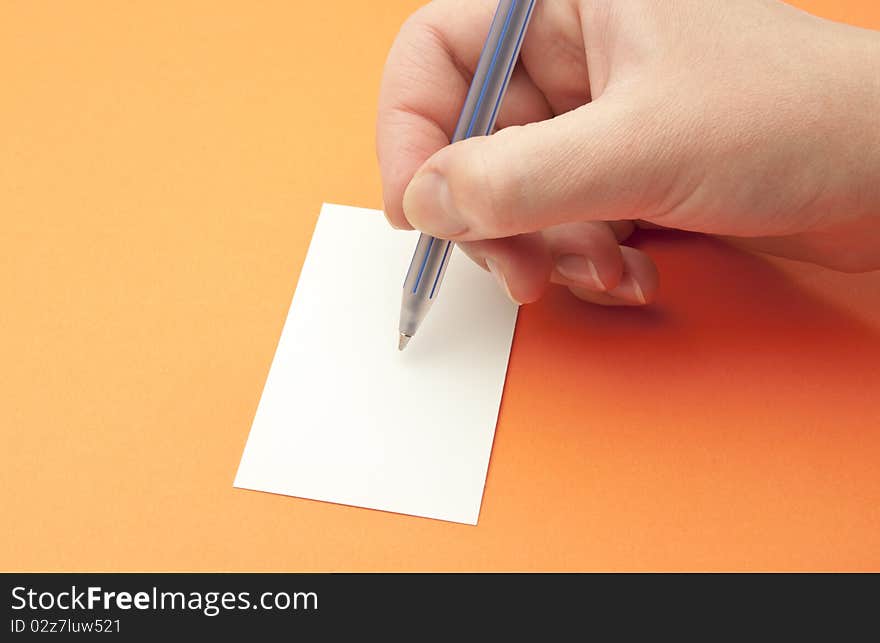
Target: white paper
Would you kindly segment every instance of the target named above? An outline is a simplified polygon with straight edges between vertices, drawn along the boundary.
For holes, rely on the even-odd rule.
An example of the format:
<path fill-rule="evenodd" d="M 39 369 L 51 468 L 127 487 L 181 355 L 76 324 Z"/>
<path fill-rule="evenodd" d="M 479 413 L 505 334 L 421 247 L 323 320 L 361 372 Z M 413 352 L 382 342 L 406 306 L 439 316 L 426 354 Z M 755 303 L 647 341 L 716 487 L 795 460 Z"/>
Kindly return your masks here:
<path fill-rule="evenodd" d="M 318 222 L 233 486 L 243 488 L 470 524 L 477 523 L 518 308 L 505 297 L 489 275 L 456 250 L 451 258 L 441 291 L 422 327 L 404 352 L 397 351 L 398 323 L 403 280 L 419 234 L 392 230 L 380 212 L 325 204 Z"/>

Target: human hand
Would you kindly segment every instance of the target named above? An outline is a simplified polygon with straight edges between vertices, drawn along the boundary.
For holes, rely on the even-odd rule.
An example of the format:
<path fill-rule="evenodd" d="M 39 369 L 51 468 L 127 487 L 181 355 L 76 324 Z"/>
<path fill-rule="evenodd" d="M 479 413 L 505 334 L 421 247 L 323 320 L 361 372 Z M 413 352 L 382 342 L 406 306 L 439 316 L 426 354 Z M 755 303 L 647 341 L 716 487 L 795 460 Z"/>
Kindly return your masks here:
<path fill-rule="evenodd" d="M 822 20 L 774 0 L 626 0 L 539 0 L 500 114 L 495 135 L 448 144 L 496 6 L 495 0 L 436 0 L 416 13 L 402 28 L 387 61 L 379 105 L 377 147 L 384 188 L 386 215 L 394 227 L 413 228 L 456 241 L 477 263 L 492 270 L 514 300 L 524 303 L 538 299 L 549 281 L 564 284 L 583 299 L 602 304 L 647 304 L 659 287 L 656 266 L 644 252 L 622 245 L 637 221 L 722 236 L 744 247 L 849 271 L 880 269 L 880 34 Z"/>

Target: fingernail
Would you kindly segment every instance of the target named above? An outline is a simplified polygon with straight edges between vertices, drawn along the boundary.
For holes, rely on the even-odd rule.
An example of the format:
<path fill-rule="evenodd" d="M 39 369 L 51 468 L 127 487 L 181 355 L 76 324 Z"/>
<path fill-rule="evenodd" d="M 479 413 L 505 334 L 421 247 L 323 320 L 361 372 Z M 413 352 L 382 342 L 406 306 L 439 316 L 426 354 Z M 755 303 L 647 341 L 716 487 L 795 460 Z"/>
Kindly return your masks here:
<path fill-rule="evenodd" d="M 631 275 L 625 274 L 618 286 L 609 292 L 610 295 L 624 300 L 643 305 L 647 303 L 647 299 L 641 286 Z"/>
<path fill-rule="evenodd" d="M 638 300 L 641 304 L 646 304 L 647 300 L 641 287 L 637 280 L 633 280 L 633 285 L 636 296 Z"/>
<path fill-rule="evenodd" d="M 500 269 L 496 261 L 488 257 L 485 261 L 488 268 L 510 300 L 517 305 L 522 305 L 513 296 L 508 285 L 505 277 L 503 273 Z"/>
<path fill-rule="evenodd" d="M 403 204 L 405 214 L 410 223 L 416 228 L 434 236 L 442 238 L 452 238 L 464 234 L 468 229 L 461 214 L 455 207 L 447 181 L 443 176 L 435 172 L 427 172 L 418 175 L 412 180 L 404 195 Z"/>
<path fill-rule="evenodd" d="M 605 291 L 608 289 L 601 279 L 594 263 L 590 260 L 580 255 L 569 254 L 560 256 L 557 260 L 556 265 L 556 270 L 565 278 L 583 285 L 594 288 L 601 291 Z"/>

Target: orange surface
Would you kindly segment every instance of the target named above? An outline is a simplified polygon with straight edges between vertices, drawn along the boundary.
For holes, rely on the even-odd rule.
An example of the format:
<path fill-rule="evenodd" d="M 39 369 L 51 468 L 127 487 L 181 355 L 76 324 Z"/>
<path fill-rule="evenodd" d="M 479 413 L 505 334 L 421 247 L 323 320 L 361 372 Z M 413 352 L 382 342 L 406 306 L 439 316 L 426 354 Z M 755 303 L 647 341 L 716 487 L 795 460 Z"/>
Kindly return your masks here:
<path fill-rule="evenodd" d="M 665 285 L 652 312 L 587 307 L 559 291 L 521 314 L 478 528 L 233 489 L 232 481 L 322 200 L 381 208 L 373 144 L 374 111 L 383 59 L 400 23 L 420 2 L 57 2 L 6 0 L 0 8 L 0 290 L 1 570 L 788 570 L 819 569 L 880 570 L 880 273 L 852 277 L 738 254 L 716 243 L 684 235 L 643 239 L 659 260 Z M 801 0 L 801 6 L 830 17 L 880 29 L 880 6 L 873 0 Z"/>

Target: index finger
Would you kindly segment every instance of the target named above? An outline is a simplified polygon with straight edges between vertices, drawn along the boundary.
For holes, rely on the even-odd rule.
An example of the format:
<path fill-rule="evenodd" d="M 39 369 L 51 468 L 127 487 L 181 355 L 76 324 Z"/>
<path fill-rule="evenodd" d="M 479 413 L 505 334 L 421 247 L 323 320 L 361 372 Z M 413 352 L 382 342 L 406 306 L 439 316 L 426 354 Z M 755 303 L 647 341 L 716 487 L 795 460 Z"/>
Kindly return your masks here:
<path fill-rule="evenodd" d="M 388 56 L 381 86 L 377 124 L 377 152 L 383 184 L 385 212 L 393 226 L 410 229 L 402 209 L 403 194 L 414 174 L 429 157 L 449 143 L 494 15 L 495 0 L 439 0 L 420 9 L 404 24 Z M 522 69 L 517 69 L 509 85 L 507 95 L 499 116 L 499 127 L 548 118 L 553 115 L 544 98 Z"/>

